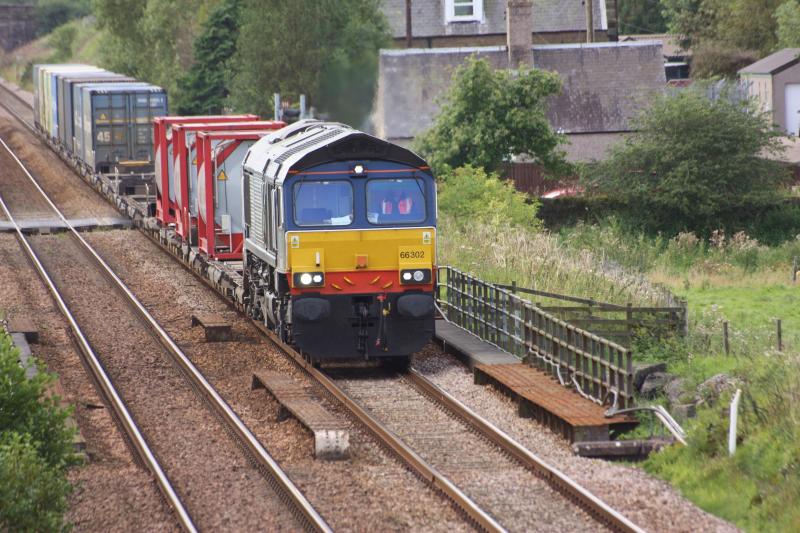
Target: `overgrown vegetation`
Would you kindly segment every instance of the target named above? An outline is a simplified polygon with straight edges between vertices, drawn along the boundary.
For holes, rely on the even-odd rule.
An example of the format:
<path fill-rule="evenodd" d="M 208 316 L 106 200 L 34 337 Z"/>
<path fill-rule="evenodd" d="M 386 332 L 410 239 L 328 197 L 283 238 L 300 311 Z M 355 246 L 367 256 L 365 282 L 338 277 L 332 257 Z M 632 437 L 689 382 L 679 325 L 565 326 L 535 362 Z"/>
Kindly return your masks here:
<path fill-rule="evenodd" d="M 559 145 L 563 143 L 563 136 L 553 131 L 546 116 L 546 99 L 560 91 L 561 81 L 558 75 L 544 70 L 523 68 L 515 72 L 493 69 L 488 62 L 473 56 L 456 70 L 451 86 L 443 98 L 441 107 L 432 127 L 417 140 L 417 148 L 438 173 L 469 164 L 496 171 L 502 161 L 509 159 L 512 155 L 525 154 L 554 174 L 565 173 L 568 168 Z"/>
<path fill-rule="evenodd" d="M 7 531 L 62 531 L 65 527 L 63 516 L 67 506 L 66 498 L 71 488 L 65 478 L 66 468 L 75 462 L 72 447 L 73 431 L 65 425 L 69 413 L 59 406 L 59 399 L 46 391 L 54 378 L 41 367 L 34 378 L 26 379 L 25 370 L 18 364 L 18 353 L 5 333 L 0 333 L 0 529 Z"/>

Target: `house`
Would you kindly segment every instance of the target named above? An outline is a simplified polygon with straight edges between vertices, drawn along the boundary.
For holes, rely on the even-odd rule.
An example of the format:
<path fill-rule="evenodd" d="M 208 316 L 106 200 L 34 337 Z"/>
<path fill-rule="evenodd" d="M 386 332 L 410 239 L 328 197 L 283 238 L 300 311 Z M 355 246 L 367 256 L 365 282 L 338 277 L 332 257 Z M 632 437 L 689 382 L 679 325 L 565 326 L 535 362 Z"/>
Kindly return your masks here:
<path fill-rule="evenodd" d="M 686 85 L 686 83 L 679 83 L 689 79 L 690 73 L 691 51 L 682 48 L 680 44 L 677 36 L 670 34 L 636 34 L 634 35 L 621 35 L 618 40 L 621 42 L 642 41 L 652 41 L 656 40 L 661 42 L 663 51 L 665 71 L 667 82 L 675 86 L 679 86 Z"/>
<path fill-rule="evenodd" d="M 506 41 L 506 0 L 382 0 L 381 8 L 389 23 L 396 47 L 407 47 L 407 3 L 410 2 L 410 27 L 413 42 L 410 47 L 419 48 L 482 46 L 504 45 Z M 616 40 L 616 0 L 608 2 L 609 11 L 606 0 L 533 0 L 534 23 L 531 29 L 533 42 L 540 44 L 587 42 L 587 11 L 585 2 L 591 2 L 594 41 Z"/>
<path fill-rule="evenodd" d="M 775 123 L 788 134 L 797 136 L 800 132 L 800 48 L 787 48 L 776 52 L 738 71 L 740 79 L 745 86 L 750 97 L 756 100 L 763 111 L 770 113 Z"/>
<path fill-rule="evenodd" d="M 512 54 L 516 50 L 527 64 L 558 73 L 563 81 L 562 92 L 548 101 L 548 116 L 553 128 L 568 135 L 569 144 L 566 148 L 570 161 L 588 161 L 602 159 L 610 146 L 620 140 L 620 135 L 631 130 L 630 120 L 648 104 L 653 94 L 664 90 L 666 83 L 661 43 L 657 41 L 637 41 L 622 43 L 608 43 L 532 45 L 529 40 L 526 46 L 497 46 L 458 48 L 393 49 L 380 51 L 378 88 L 376 95 L 373 122 L 377 135 L 397 143 L 407 144 L 431 126 L 439 108 L 437 100 L 449 88 L 454 70 L 473 54 L 499 69 L 509 68 Z"/>

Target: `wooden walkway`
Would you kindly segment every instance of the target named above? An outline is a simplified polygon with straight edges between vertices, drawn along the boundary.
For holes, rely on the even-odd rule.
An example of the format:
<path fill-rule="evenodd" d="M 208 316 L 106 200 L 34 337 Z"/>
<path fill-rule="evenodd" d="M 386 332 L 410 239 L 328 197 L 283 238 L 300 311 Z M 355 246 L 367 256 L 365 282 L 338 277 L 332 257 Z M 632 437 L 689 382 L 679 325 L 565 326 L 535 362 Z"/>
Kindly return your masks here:
<path fill-rule="evenodd" d="M 609 441 L 611 431 L 630 429 L 638 424 L 637 420 L 628 416 L 605 417 L 606 406 L 601 406 L 581 396 L 574 390 L 564 386 L 544 372 L 521 362 L 518 358 L 486 342 L 457 326 L 442 320 L 437 320 L 435 328 L 436 341 L 447 351 L 457 356 L 474 371 L 475 384 L 491 384 L 510 396 L 517 403 L 520 416 L 534 419 L 566 438 L 569 442 L 600 441 Z"/>

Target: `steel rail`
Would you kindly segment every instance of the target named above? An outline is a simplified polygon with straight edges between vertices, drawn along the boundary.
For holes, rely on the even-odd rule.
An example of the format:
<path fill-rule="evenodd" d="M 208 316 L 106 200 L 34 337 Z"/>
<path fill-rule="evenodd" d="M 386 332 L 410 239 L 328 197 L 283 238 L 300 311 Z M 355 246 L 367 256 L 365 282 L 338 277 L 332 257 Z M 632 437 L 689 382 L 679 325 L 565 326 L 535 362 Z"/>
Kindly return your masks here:
<path fill-rule="evenodd" d="M 494 518 L 481 508 L 448 479 L 427 462 L 397 436 L 353 400 L 331 379 L 304 359 L 300 353 L 279 339 L 277 335 L 262 324 L 254 321 L 257 327 L 271 339 L 292 361 L 303 369 L 337 400 L 382 443 L 394 453 L 415 473 L 428 483 L 439 490 L 482 530 L 490 532 L 502 532 L 507 531 Z"/>
<path fill-rule="evenodd" d="M 189 514 L 140 431 L 127 408 L 101 364 L 98 358 L 69 309 L 60 293 L 8 208 L 0 195 L 0 207 L 14 228 L 20 243 L 39 275 L 47 286 L 61 313 L 67 320 L 85 360 L 108 401 L 140 458 L 153 475 L 159 488 L 167 502 L 176 514 L 181 525 L 185 531 L 193 533 L 197 530 Z M 13 155 L 4 141 L 0 138 L 0 143 Z"/>
<path fill-rule="evenodd" d="M 155 319 L 133 293 L 94 249 L 72 225 L 40 186 L 24 165 L 1 138 L 0 142 L 14 159 L 35 187 L 72 234 L 101 268 L 155 333 L 158 340 L 173 357 L 190 381 L 220 416 L 229 429 L 237 436 L 260 466 L 265 468 L 308 525 L 316 531 L 331 532 L 333 531 L 301 492 L 232 409 L 210 384 L 171 337 Z"/>
<path fill-rule="evenodd" d="M 503 431 L 426 378 L 416 370 L 412 369 L 403 377 L 424 394 L 443 406 L 446 410 L 457 416 L 506 452 L 524 466 L 542 478 L 558 491 L 577 502 L 581 507 L 614 530 L 629 533 L 643 533 L 644 530 L 563 473 L 518 443 Z"/>

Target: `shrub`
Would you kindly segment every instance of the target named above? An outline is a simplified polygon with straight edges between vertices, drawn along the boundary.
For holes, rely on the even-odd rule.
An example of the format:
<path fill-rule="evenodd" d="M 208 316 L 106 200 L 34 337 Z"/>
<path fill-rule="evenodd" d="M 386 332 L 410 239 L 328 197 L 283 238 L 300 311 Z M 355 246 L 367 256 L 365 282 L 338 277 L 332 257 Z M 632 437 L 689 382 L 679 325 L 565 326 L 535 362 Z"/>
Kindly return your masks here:
<path fill-rule="evenodd" d="M 706 233 L 720 227 L 720 218 L 736 221 L 741 220 L 741 210 L 758 212 L 776 203 L 779 187 L 788 175 L 777 161 L 764 158 L 764 154 L 779 154 L 782 148 L 779 142 L 780 133 L 763 114 L 757 113 L 751 104 L 731 101 L 726 98 L 711 100 L 698 91 L 687 91 L 656 97 L 652 105 L 635 120 L 636 132 L 614 148 L 608 161 L 589 169 L 588 186 L 621 200 L 626 204 L 625 212 L 641 226 L 654 231 L 663 231 L 673 234 L 683 230 Z"/>
<path fill-rule="evenodd" d="M 516 190 L 510 182 L 500 180 L 496 174 L 488 174 L 481 168 L 465 166 L 439 176 L 438 199 L 439 208 L 444 214 L 451 215 L 461 223 L 468 224 L 477 221 L 488 223 L 518 226 L 537 229 L 541 226 L 541 222 L 537 217 L 538 201 Z"/>
<path fill-rule="evenodd" d="M 46 373 L 38 362 L 39 370 L 33 378 L 27 380 L 24 369 L 18 363 L 19 354 L 7 335 L 0 333 L 0 531 L 59 531 L 63 529 L 63 518 L 69 486 L 65 478 L 66 467 L 76 461 L 72 449 L 73 431 L 65 426 L 69 412 L 59 407 L 59 398 L 48 393 L 47 388 L 54 376 Z"/>
<path fill-rule="evenodd" d="M 46 373 L 40 366 L 38 374 L 29 380 L 25 377 L 25 371 L 18 363 L 18 352 L 7 335 L 1 335 L 0 340 L 0 432 L 14 432 L 30 435 L 32 443 L 48 466 L 59 468 L 71 462 L 72 458 L 72 442 L 73 432 L 64 425 L 70 413 L 59 406 L 59 397 L 46 394 L 46 388 L 54 379 L 53 375 Z"/>
<path fill-rule="evenodd" d="M 70 487 L 61 470 L 51 467 L 39 454 L 36 446 L 29 435 L 22 435 L 16 432 L 3 432 L 0 441 L 0 528 L 4 531 L 52 531 L 56 532 L 64 530 L 63 515 L 67 508 L 67 497 Z"/>

